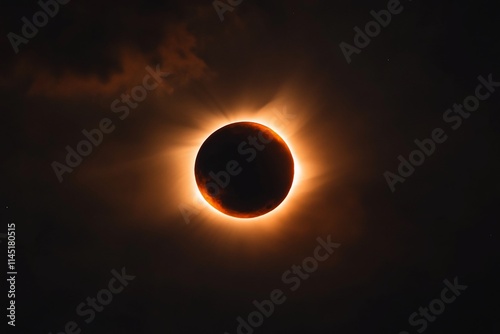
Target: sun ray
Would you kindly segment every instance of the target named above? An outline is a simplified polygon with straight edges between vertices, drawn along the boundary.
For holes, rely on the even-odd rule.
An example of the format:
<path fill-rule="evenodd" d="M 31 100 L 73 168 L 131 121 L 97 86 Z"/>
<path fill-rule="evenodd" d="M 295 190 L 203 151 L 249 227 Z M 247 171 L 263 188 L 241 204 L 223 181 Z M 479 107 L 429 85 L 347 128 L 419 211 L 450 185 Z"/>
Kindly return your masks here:
<path fill-rule="evenodd" d="M 174 164 L 173 174 L 176 186 L 169 192 L 168 197 L 178 199 L 180 205 L 191 207 L 194 213 L 189 221 L 213 222 L 219 224 L 226 224 L 239 227 L 259 226 L 272 229 L 300 213 L 304 212 L 303 206 L 310 198 L 310 194 L 326 183 L 320 178 L 327 173 L 316 150 L 310 149 L 316 145 L 306 133 L 307 117 L 299 116 L 291 120 L 287 120 L 279 116 L 280 111 L 276 108 L 266 106 L 258 110 L 247 109 L 243 108 L 232 113 L 216 113 L 202 112 L 194 118 L 188 126 L 178 130 L 175 134 L 177 145 L 173 145 L 168 153 L 168 161 Z M 259 123 L 272 129 L 285 141 L 293 156 L 295 173 L 289 193 L 282 203 L 273 210 L 261 216 L 250 218 L 238 218 L 229 216 L 220 212 L 206 201 L 200 192 L 196 183 L 194 172 L 195 161 L 199 149 L 208 136 L 218 129 L 228 124 L 236 122 L 252 122 Z M 175 213 L 179 214 L 178 207 Z M 307 116 L 311 117 L 311 112 Z"/>

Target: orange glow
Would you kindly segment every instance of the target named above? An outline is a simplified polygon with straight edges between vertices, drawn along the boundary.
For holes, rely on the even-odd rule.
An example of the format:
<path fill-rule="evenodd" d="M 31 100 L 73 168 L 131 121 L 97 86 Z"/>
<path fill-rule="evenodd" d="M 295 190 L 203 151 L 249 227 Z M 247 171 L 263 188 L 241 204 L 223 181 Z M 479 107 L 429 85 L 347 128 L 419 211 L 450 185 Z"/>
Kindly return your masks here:
<path fill-rule="evenodd" d="M 311 137 L 301 132 L 307 121 L 302 114 L 293 119 L 286 121 L 277 117 L 277 109 L 265 107 L 257 111 L 240 110 L 229 115 L 217 115 L 204 113 L 195 118 L 192 127 L 183 129 L 179 134 L 182 140 L 169 152 L 170 163 L 174 163 L 176 178 L 176 193 L 169 194 L 169 198 L 176 198 L 183 205 L 196 212 L 190 218 L 192 224 L 200 221 L 210 221 L 217 223 L 259 226 L 266 228 L 275 228 L 280 222 L 284 222 L 295 216 L 307 202 L 308 197 L 322 182 L 316 182 L 319 176 L 325 174 L 325 168 L 321 166 L 317 151 L 311 149 L 314 147 Z M 197 153 L 203 142 L 216 130 L 228 124 L 243 121 L 254 122 L 262 124 L 272 129 L 286 142 L 293 156 L 295 173 L 293 183 L 288 195 L 282 203 L 272 211 L 258 217 L 250 218 L 238 218 L 229 216 L 220 212 L 207 202 L 198 189 L 194 174 L 194 166 Z M 182 220 L 182 216 L 178 208 L 177 212 Z"/>

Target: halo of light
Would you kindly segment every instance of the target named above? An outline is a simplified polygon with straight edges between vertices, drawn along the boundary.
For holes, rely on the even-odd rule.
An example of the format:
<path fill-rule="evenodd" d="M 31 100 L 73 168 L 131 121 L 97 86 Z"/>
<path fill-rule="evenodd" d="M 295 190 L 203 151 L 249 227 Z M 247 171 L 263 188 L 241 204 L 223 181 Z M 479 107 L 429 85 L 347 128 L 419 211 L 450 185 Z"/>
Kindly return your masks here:
<path fill-rule="evenodd" d="M 259 110 L 242 110 L 233 112 L 229 115 L 220 113 L 214 115 L 209 113 L 200 115 L 191 126 L 180 130 L 183 139 L 169 155 L 171 159 L 173 154 L 177 180 L 175 189 L 182 189 L 182 191 L 169 195 L 179 198 L 182 206 L 190 208 L 196 213 L 192 220 L 212 221 L 216 223 L 231 224 L 240 227 L 258 226 L 272 229 L 298 212 L 306 199 L 306 195 L 318 187 L 321 182 L 314 182 L 314 179 L 324 172 L 319 159 L 315 150 L 310 149 L 315 145 L 300 132 L 306 123 L 306 119 L 299 117 L 286 124 L 282 119 L 278 125 L 276 115 L 267 108 Z M 291 188 L 287 196 L 280 205 L 273 210 L 261 216 L 250 218 L 238 218 L 227 215 L 214 208 L 204 199 L 197 186 L 194 174 L 195 160 L 199 149 L 205 140 L 216 130 L 228 124 L 243 121 L 256 122 L 271 128 L 286 142 L 293 156 L 295 173 Z"/>

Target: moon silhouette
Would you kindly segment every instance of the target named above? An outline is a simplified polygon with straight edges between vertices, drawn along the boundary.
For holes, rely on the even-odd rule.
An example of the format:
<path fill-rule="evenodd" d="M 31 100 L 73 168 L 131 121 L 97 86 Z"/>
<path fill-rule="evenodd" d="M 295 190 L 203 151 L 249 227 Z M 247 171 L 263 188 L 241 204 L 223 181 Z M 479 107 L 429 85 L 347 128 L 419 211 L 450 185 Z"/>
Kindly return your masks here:
<path fill-rule="evenodd" d="M 227 215 L 239 218 L 251 218 L 263 215 L 275 209 L 287 196 L 291 188 L 294 177 L 294 161 L 290 149 L 282 138 L 274 131 L 268 127 L 254 122 L 236 122 L 225 126 L 212 133 L 202 144 L 196 158 L 194 171 L 197 185 L 202 195 L 209 204 L 219 211 Z"/>

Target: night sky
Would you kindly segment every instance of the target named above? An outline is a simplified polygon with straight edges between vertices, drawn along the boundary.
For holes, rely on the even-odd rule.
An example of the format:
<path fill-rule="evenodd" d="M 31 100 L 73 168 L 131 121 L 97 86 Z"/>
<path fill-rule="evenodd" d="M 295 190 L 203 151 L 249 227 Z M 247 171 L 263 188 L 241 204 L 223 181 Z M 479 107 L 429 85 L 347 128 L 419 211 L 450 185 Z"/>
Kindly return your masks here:
<path fill-rule="evenodd" d="M 9 333 L 53 333 L 291 334 L 300 333 L 380 334 L 447 333 L 490 334 L 499 333 L 499 252 L 498 215 L 500 121 L 500 23 L 495 1 L 325 1 L 318 0 L 126 1 L 4 1 L 0 8 L 2 129 L 1 244 L 3 277 L 7 277 L 8 227 L 15 223 L 15 298 L 8 297 L 9 287 L 2 278 L 3 322 Z M 262 122 L 283 135 L 301 169 L 287 198 L 274 212 L 255 220 L 227 218 L 199 199 L 194 179 L 194 155 L 204 139 L 223 125 L 242 120 Z M 7 306 L 15 299 L 15 327 L 9 324 Z"/>

